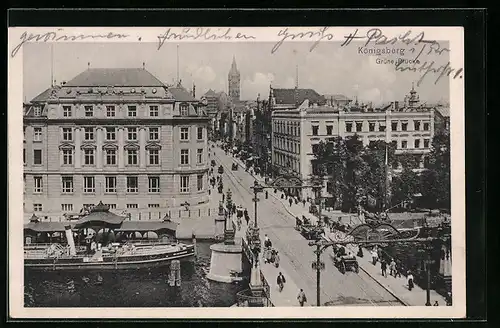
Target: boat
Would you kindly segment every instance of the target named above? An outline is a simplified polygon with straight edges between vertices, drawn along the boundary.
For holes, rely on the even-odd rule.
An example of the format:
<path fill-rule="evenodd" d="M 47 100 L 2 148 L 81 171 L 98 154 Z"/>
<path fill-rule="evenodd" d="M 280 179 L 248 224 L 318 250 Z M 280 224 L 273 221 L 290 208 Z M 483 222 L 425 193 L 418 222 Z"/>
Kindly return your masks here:
<path fill-rule="evenodd" d="M 24 246 L 24 265 L 26 269 L 43 270 L 75 270 L 96 269 L 103 270 L 132 269 L 161 266 L 167 264 L 172 260 L 188 260 L 193 258 L 195 254 L 195 246 L 178 242 L 170 239 L 162 239 L 150 241 L 130 239 L 131 234 L 167 231 L 174 232 L 177 224 L 169 220 L 157 221 L 125 221 L 125 217 L 109 212 L 109 208 L 101 202 L 86 215 L 81 218 L 76 222 L 42 222 L 34 216 L 25 227 L 25 238 L 27 242 Z M 85 230 L 90 228 L 95 231 L 103 230 L 103 235 L 112 232 L 120 236 L 122 240 L 108 243 L 104 246 L 96 242 L 96 236 L 91 234 L 84 235 Z M 43 243 L 32 242 L 34 238 L 49 235 L 49 242 Z M 75 244 L 75 234 L 77 238 L 77 244 Z M 54 240 L 52 235 L 57 235 Z"/>

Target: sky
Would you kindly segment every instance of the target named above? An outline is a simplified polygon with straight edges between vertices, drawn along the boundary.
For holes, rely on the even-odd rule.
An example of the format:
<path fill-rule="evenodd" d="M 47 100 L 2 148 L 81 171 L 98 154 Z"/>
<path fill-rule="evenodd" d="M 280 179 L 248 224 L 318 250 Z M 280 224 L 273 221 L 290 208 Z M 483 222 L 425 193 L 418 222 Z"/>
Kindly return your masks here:
<path fill-rule="evenodd" d="M 371 102 L 376 105 L 403 99 L 412 87 L 412 82 L 417 82 L 423 73 L 405 72 L 396 72 L 394 65 L 376 63 L 377 57 L 358 53 L 358 46 L 354 42 L 348 47 L 340 47 L 340 42 L 322 42 L 311 52 L 311 42 L 285 42 L 274 55 L 270 52 L 274 42 L 249 42 L 247 43 L 184 43 L 179 45 L 179 74 L 183 85 L 189 90 L 195 82 L 197 98 L 210 89 L 227 92 L 228 74 L 234 55 L 241 74 L 241 100 L 255 100 L 260 92 L 261 98 L 268 98 L 270 83 L 275 88 L 294 88 L 296 81 L 296 67 L 298 66 L 298 83 L 300 88 L 311 88 L 322 94 L 342 94 L 351 98 L 358 97 L 360 102 Z M 24 100 L 30 100 L 50 86 L 51 74 L 51 62 L 53 62 L 54 79 L 59 83 L 70 80 L 87 68 L 90 61 L 90 68 L 141 68 L 144 61 L 146 69 L 165 83 L 172 84 L 176 79 L 176 43 L 166 43 L 157 51 L 157 43 L 57 43 L 53 45 L 53 60 L 51 60 L 51 45 L 44 43 L 29 43 L 24 45 L 23 54 L 23 67 Z M 429 76 L 416 89 L 420 96 L 421 101 L 430 103 L 449 100 L 449 81 L 445 78 L 434 84 L 435 77 Z M 401 56 L 391 55 L 379 57 L 396 59 Z M 408 58 L 410 53 L 403 57 Z"/>

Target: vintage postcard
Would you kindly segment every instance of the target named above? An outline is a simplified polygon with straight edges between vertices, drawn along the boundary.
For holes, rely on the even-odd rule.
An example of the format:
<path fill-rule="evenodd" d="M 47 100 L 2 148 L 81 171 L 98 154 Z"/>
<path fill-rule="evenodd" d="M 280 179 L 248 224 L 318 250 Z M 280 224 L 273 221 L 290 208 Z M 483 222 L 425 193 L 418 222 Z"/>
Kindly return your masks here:
<path fill-rule="evenodd" d="M 32 28 L 10 28 L 8 45 L 9 285 L 9 315 L 14 318 L 465 318 L 464 44 L 461 27 L 282 27 Z"/>

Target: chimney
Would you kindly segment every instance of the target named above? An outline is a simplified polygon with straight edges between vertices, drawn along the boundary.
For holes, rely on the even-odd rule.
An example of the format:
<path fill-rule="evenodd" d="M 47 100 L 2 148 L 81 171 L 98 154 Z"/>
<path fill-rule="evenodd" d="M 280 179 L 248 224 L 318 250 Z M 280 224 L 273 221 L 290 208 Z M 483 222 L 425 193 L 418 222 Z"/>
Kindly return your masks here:
<path fill-rule="evenodd" d="M 399 101 L 395 101 L 394 104 L 395 111 L 399 111 Z"/>
<path fill-rule="evenodd" d="M 145 70 L 145 62 L 143 62 L 142 65 L 143 70 Z"/>

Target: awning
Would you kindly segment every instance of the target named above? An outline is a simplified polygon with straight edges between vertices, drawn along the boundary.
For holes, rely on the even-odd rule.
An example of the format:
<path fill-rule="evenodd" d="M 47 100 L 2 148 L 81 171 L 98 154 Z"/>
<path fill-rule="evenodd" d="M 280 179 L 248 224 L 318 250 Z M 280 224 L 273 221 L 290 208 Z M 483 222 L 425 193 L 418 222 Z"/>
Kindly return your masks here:
<path fill-rule="evenodd" d="M 124 221 L 119 228 L 114 231 L 118 232 L 157 232 L 163 230 L 174 232 L 177 230 L 178 223 L 167 221 Z"/>
<path fill-rule="evenodd" d="M 93 208 L 89 214 L 83 217 L 77 221 L 75 227 L 79 229 L 87 227 L 100 226 L 107 228 L 118 228 L 122 223 L 125 219 L 125 217 L 109 212 L 109 207 L 101 202 Z"/>
<path fill-rule="evenodd" d="M 36 232 L 63 232 L 67 229 L 65 229 L 65 224 L 62 222 L 31 222 L 29 223 L 24 225 L 24 230 L 30 230 Z"/>

